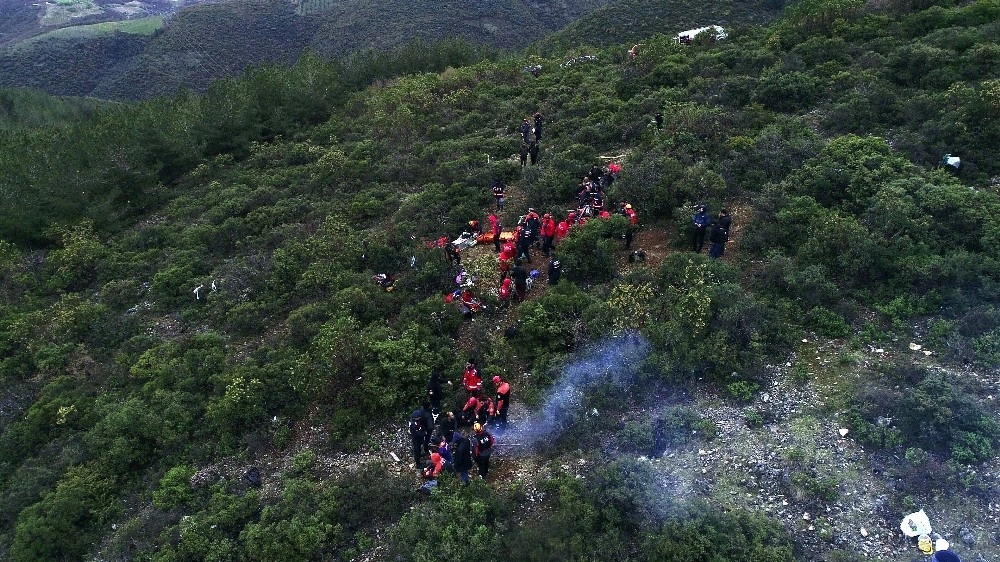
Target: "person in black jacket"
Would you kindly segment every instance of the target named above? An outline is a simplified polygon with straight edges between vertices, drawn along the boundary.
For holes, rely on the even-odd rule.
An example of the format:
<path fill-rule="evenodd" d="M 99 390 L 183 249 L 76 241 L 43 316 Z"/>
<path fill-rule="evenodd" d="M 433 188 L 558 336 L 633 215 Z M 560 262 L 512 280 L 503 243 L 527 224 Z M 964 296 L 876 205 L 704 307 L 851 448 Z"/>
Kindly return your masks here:
<path fill-rule="evenodd" d="M 527 288 L 527 281 L 528 273 L 526 269 L 522 266 L 520 261 L 516 261 L 515 266 L 511 272 L 511 276 L 513 280 L 515 289 L 515 302 L 522 303 L 526 296 Z"/>
<path fill-rule="evenodd" d="M 442 387 L 442 382 L 452 383 L 448 380 L 436 369 L 432 374 L 427 385 L 430 410 L 435 419 L 435 421 L 441 410 L 441 405 L 444 394 Z"/>
<path fill-rule="evenodd" d="M 548 285 L 555 285 L 559 282 L 561 275 L 561 262 L 553 256 L 549 263 L 548 268 Z"/>
<path fill-rule="evenodd" d="M 530 164 L 536 166 L 540 148 L 538 142 L 532 141 L 528 147 L 528 153 L 530 157 Z"/>
<path fill-rule="evenodd" d="M 412 451 L 415 467 L 420 471 L 423 466 L 423 455 L 427 442 L 429 441 L 432 425 L 427 423 L 428 417 L 431 415 L 422 408 L 419 408 L 412 413 L 409 418 L 409 423 L 408 432 L 411 437 Z"/>
<path fill-rule="evenodd" d="M 519 153 L 520 159 L 520 163 L 522 167 L 526 167 L 529 153 L 529 145 L 522 143 Z"/>
<path fill-rule="evenodd" d="M 452 442 L 453 466 L 463 483 L 467 485 L 469 481 L 469 471 L 471 470 L 473 462 L 472 457 L 471 442 L 459 431 L 455 431 Z"/>
<path fill-rule="evenodd" d="M 713 226 L 709 237 L 710 249 L 709 256 L 716 259 L 720 258 L 724 255 L 725 245 L 728 241 L 729 231 L 731 227 L 731 218 L 728 213 L 727 209 L 722 209 L 717 220 Z"/>
<path fill-rule="evenodd" d="M 484 479 L 487 477 L 489 468 L 490 460 L 494 444 L 494 439 L 491 433 L 484 428 L 481 424 L 477 423 L 473 426 L 474 435 L 472 439 L 473 443 L 473 457 L 478 467 L 479 476 Z"/>

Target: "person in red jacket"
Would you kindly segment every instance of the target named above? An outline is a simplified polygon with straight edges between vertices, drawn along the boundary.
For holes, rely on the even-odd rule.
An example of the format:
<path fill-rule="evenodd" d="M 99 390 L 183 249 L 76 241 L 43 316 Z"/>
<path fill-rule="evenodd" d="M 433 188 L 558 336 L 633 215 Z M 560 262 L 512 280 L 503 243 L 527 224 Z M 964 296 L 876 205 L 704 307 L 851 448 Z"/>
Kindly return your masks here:
<path fill-rule="evenodd" d="M 510 304 L 512 295 L 512 280 L 509 276 L 504 277 L 498 292 L 498 309 L 504 308 Z"/>
<path fill-rule="evenodd" d="M 511 240 L 503 244 L 500 254 L 498 258 L 498 263 L 502 279 L 507 277 L 516 255 L 516 246 Z"/>
<path fill-rule="evenodd" d="M 476 422 L 481 405 L 479 399 L 475 396 L 470 396 L 462 409 L 460 421 L 463 426 L 467 426 Z"/>
<path fill-rule="evenodd" d="M 545 257 L 550 257 L 550 251 L 553 245 L 553 241 L 556 234 L 557 227 L 556 223 L 550 214 L 546 213 L 543 217 L 541 223 L 542 252 Z"/>
<path fill-rule="evenodd" d="M 424 468 L 423 471 L 423 475 L 425 479 L 432 480 L 436 479 L 444 469 L 444 462 L 442 457 L 437 451 L 430 454 L 430 460 Z"/>
<path fill-rule="evenodd" d="M 496 387 L 496 398 L 494 401 L 496 427 L 501 431 L 505 430 L 507 426 L 507 417 L 509 405 L 511 389 L 510 384 L 497 375 L 492 378 L 492 381 Z"/>
<path fill-rule="evenodd" d="M 556 239 L 561 242 L 565 238 L 568 233 L 569 229 L 569 224 L 565 221 L 561 221 L 557 224 L 556 231 Z"/>
<path fill-rule="evenodd" d="M 478 394 L 482 387 L 482 381 L 480 373 L 475 361 L 471 359 L 467 362 L 463 375 L 463 386 L 469 395 L 473 395 Z"/>

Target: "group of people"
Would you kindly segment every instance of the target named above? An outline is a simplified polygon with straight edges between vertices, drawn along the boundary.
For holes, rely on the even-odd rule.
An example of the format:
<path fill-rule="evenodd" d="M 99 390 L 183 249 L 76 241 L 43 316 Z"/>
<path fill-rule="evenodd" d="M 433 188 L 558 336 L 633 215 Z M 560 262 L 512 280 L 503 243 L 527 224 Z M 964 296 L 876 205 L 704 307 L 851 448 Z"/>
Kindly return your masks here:
<path fill-rule="evenodd" d="M 415 466 L 427 480 L 435 482 L 443 472 L 454 472 L 464 484 L 468 484 L 470 472 L 475 464 L 479 476 L 484 479 L 488 476 L 491 458 L 496 442 L 494 435 L 486 427 L 496 427 L 498 432 L 506 431 L 512 386 L 499 375 L 492 377 L 494 395 L 484 392 L 483 379 L 475 358 L 470 358 L 462 374 L 461 384 L 465 392 L 466 402 L 457 415 L 454 411 L 442 412 L 441 407 L 445 396 L 443 384 L 451 386 L 452 382 L 435 371 L 428 382 L 428 400 L 410 416 L 409 429 Z"/>
<path fill-rule="evenodd" d="M 532 117 L 533 123 L 526 117 L 520 125 L 520 130 L 522 142 L 519 152 L 521 167 L 526 167 L 529 157 L 531 165 L 536 165 L 540 149 L 540 142 L 542 135 L 542 129 L 543 117 L 540 112 L 536 112 Z"/>
<path fill-rule="evenodd" d="M 692 219 L 693 252 L 702 253 L 707 233 L 709 245 L 709 257 L 716 259 L 721 258 L 724 254 L 732 223 L 732 219 L 727 208 L 722 208 L 714 221 L 710 216 L 705 205 L 698 205 Z"/>

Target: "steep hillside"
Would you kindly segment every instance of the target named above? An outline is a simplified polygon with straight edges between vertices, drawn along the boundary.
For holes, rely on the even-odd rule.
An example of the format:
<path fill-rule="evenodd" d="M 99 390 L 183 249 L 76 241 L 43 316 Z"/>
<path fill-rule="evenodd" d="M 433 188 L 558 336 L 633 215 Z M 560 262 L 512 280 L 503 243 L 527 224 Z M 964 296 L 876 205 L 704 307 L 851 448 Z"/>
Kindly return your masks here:
<path fill-rule="evenodd" d="M 0 560 L 48 560 L 477 560 L 672 560 L 909 562 L 922 556 L 898 528 L 903 515 L 922 508 L 963 560 L 997 561 L 1000 358 L 1000 163 L 998 1 L 885 2 L 801 0 L 770 26 L 740 28 L 724 41 L 681 45 L 665 35 L 644 38 L 635 57 L 626 56 L 627 43 L 540 55 L 486 56 L 457 41 L 339 62 L 308 55 L 291 68 L 263 66 L 195 93 L 73 110 L 28 94 L 0 96 L 9 116 L 0 137 L 0 418 Z M 439 372 L 443 410 L 461 412 L 468 399 L 463 374 L 470 360 L 479 364 L 489 396 L 496 374 L 513 385 L 510 427 L 501 431 L 487 476 L 467 485 L 445 473 L 433 494 L 419 494 L 408 420 Z M 500 261 L 488 242 L 448 257 L 434 241 L 452 237 L 496 208 L 491 184 L 508 185 L 499 218 L 508 233 L 529 208 L 563 219 L 603 204 L 614 213 L 569 227 L 555 249 L 562 280 L 549 286 L 548 259 L 522 244 L 533 286 L 513 302 L 501 300 Z M 468 319 L 450 296 L 469 281 L 485 309 Z M 705 204 L 714 223 L 699 251 L 692 214 Z M 541 143 L 537 163 L 520 164 L 524 135 Z M 603 198 L 580 177 L 593 173 L 607 189 Z M 599 168 L 611 161 L 624 167 L 612 182 Z"/>

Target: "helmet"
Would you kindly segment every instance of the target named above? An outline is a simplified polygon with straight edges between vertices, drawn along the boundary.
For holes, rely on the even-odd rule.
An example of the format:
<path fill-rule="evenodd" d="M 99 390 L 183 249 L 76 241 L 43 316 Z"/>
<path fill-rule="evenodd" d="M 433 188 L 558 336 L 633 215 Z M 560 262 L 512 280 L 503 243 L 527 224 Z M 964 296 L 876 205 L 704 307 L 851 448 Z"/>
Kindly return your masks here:
<path fill-rule="evenodd" d="M 500 384 L 500 383 L 502 380 L 500 376 L 498 375 L 497 375 L 492 378 L 492 382 L 495 384 Z"/>
<path fill-rule="evenodd" d="M 473 424 L 473 432 L 478 433 L 482 432 L 483 428 L 481 424 L 477 422 Z"/>

